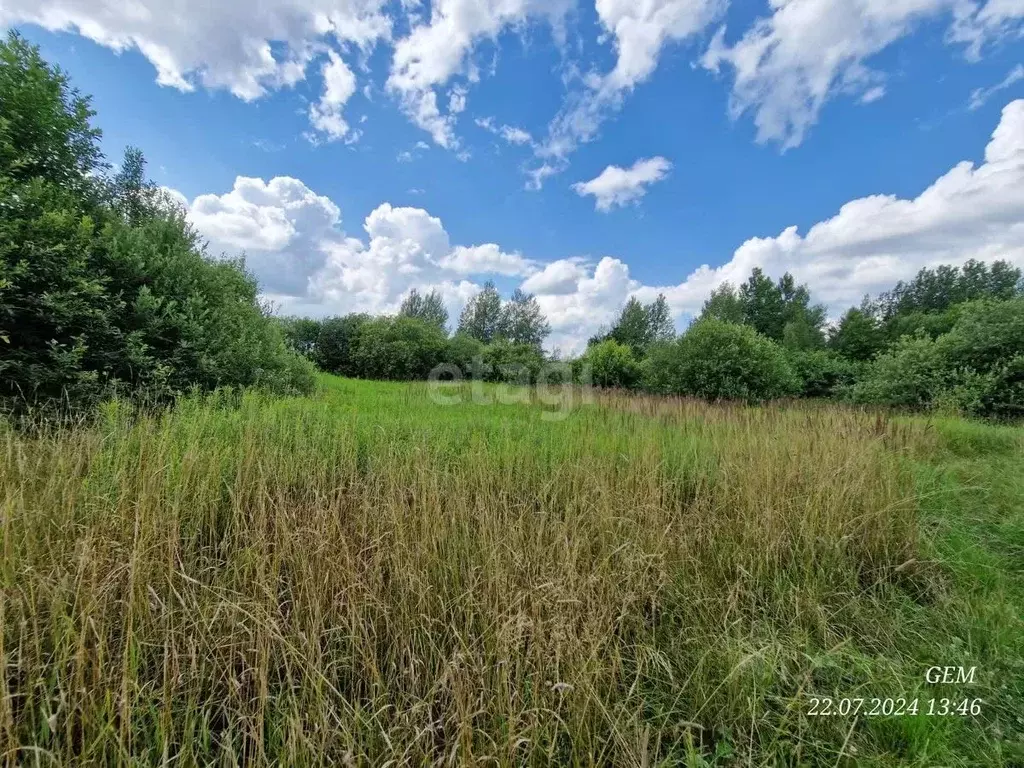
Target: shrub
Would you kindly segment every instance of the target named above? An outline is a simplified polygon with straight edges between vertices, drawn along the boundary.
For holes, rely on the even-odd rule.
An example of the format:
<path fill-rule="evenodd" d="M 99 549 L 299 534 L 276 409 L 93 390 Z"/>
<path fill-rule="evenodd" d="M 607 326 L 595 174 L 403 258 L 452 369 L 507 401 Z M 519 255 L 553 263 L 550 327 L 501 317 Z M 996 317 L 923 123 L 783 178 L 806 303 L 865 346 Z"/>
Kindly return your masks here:
<path fill-rule="evenodd" d="M 463 376 L 468 378 L 482 376 L 482 372 L 478 370 L 478 366 L 482 365 L 483 355 L 485 346 L 483 342 L 465 333 L 459 332 L 447 341 L 444 362 L 456 366 L 461 372 Z"/>
<path fill-rule="evenodd" d="M 356 338 L 363 325 L 371 320 L 371 316 L 364 314 L 350 314 L 345 316 L 328 318 L 322 322 L 314 347 L 312 355 L 314 362 L 323 370 L 343 376 L 355 377 L 361 374 L 353 359 L 353 350 Z"/>
<path fill-rule="evenodd" d="M 584 355 L 573 366 L 577 381 L 581 381 L 588 372 L 593 385 L 602 387 L 632 389 L 640 383 L 642 371 L 641 365 L 637 361 L 630 347 L 613 339 L 609 339 L 590 346 Z"/>
<path fill-rule="evenodd" d="M 901 407 L 921 407 L 930 405 L 949 384 L 949 366 L 936 342 L 924 333 L 914 336 L 903 336 L 889 350 L 878 355 L 866 371 L 864 377 L 852 388 L 851 397 L 855 402 L 879 404 Z"/>
<path fill-rule="evenodd" d="M 750 327 L 707 318 L 694 324 L 674 342 L 653 347 L 644 364 L 644 384 L 654 392 L 694 396 L 712 400 L 731 399 L 755 402 L 796 394 L 800 389 L 800 382 L 779 346 Z"/>
<path fill-rule="evenodd" d="M 812 398 L 825 398 L 833 396 L 854 384 L 861 372 L 863 365 L 831 351 L 816 349 L 786 349 L 786 357 L 800 382 L 800 396 Z"/>
<path fill-rule="evenodd" d="M 353 366 L 361 377 L 375 379 L 409 380 L 426 379 L 432 369 L 443 362 L 447 348 L 447 337 L 437 325 L 418 318 L 404 316 L 392 317 L 384 316 L 365 321 L 360 327 L 354 341 L 351 358 Z"/>
<path fill-rule="evenodd" d="M 953 409 L 986 416 L 1010 417 L 1024 415 L 1024 298 L 1005 301 L 980 301 L 958 306 L 957 320 L 952 330 L 933 339 L 923 333 L 899 340 L 890 351 L 878 357 L 852 392 L 856 401 L 901 407 Z"/>
<path fill-rule="evenodd" d="M 113 393 L 163 400 L 188 389 L 257 385 L 280 391 L 306 391 L 312 386 L 308 368 L 299 364 L 259 300 L 256 282 L 239 261 L 211 260 L 182 213 L 145 180 L 142 153 L 129 149 L 120 173 L 113 180 L 102 177 L 103 165 L 87 101 L 70 88 L 65 76 L 42 60 L 37 50 L 13 34 L 0 44 L 0 346 L 0 397 L 12 399 L 16 408 L 31 403 L 61 404 L 72 409 L 87 408 Z"/>
<path fill-rule="evenodd" d="M 484 347 L 483 354 L 484 374 L 487 380 L 524 384 L 529 384 L 535 381 L 545 362 L 543 354 L 536 346 L 525 343 L 516 343 L 500 338 Z"/>

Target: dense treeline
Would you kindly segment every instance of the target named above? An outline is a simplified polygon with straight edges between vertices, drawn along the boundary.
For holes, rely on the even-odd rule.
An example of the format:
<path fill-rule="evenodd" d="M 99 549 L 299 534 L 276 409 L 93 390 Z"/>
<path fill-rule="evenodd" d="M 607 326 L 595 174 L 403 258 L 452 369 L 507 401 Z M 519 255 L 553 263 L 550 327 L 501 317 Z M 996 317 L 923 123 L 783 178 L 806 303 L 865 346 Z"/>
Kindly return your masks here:
<path fill-rule="evenodd" d="M 664 295 L 647 304 L 630 297 L 612 326 L 590 339 L 585 354 L 554 366 L 543 350 L 551 329 L 535 297 L 518 289 L 505 301 L 490 281 L 463 309 L 449 337 L 449 315 L 440 293 L 409 292 L 396 316 L 347 315 L 323 320 L 272 317 L 259 298 L 257 284 L 240 260 L 210 258 L 180 209 L 146 178 L 142 153 L 129 148 L 115 175 L 104 160 L 88 99 L 71 87 L 65 74 L 41 59 L 37 49 L 12 32 L 0 45 L 0 398 L 6 406 L 58 402 L 84 408 L 116 392 L 161 401 L 193 388 L 259 386 L 283 393 L 312 390 L 315 366 L 344 376 L 377 379 L 423 379 L 434 373 L 522 383 L 573 379 L 602 386 L 708 398 L 755 401 L 788 396 L 823 397 L 910 408 L 946 408 L 986 416 L 1024 416 L 1024 303 L 1020 270 L 1003 261 L 922 269 L 915 278 L 853 308 L 830 326 L 824 305 L 813 303 L 810 290 L 787 273 L 775 281 L 757 267 L 739 287 L 724 283 L 713 291 L 689 329 L 678 336 Z"/>
<path fill-rule="evenodd" d="M 987 416 L 1012 417 L 1024 415 L 1024 299 L 1020 271 L 1006 262 L 968 262 L 961 267 L 923 268 L 915 278 L 849 311 L 829 327 L 824 306 L 812 303 L 810 290 L 787 273 L 774 282 L 757 267 L 739 288 L 724 283 L 712 292 L 697 319 L 677 337 L 666 298 L 660 295 L 648 305 L 630 297 L 611 327 L 591 338 L 583 356 L 554 367 L 541 350 L 550 328 L 534 297 L 518 291 L 505 303 L 490 282 L 468 303 L 451 338 L 447 337 L 447 313 L 439 294 L 411 292 L 396 317 L 355 314 L 320 321 L 287 317 L 280 321 L 291 346 L 327 370 L 347 376 L 387 379 L 423 379 L 440 366 L 456 366 L 462 375 L 492 381 L 556 381 L 566 376 L 599 386 L 716 399 L 759 401 L 783 397 L 829 397 L 863 403 L 914 408 L 943 408 Z"/>
<path fill-rule="evenodd" d="M 180 210 L 145 177 L 145 162 L 140 152 L 129 148 L 118 172 L 112 176 L 99 147 L 100 131 L 92 125 L 90 101 L 71 87 L 66 74 L 42 60 L 37 49 L 12 32 L 0 44 L 0 397 L 7 408 L 39 404 L 85 407 L 116 392 L 158 401 L 188 389 L 256 385 L 278 391 L 307 391 L 313 387 L 313 366 L 285 346 L 282 334 L 259 301 L 257 283 L 240 262 L 207 258 L 201 241 Z"/>

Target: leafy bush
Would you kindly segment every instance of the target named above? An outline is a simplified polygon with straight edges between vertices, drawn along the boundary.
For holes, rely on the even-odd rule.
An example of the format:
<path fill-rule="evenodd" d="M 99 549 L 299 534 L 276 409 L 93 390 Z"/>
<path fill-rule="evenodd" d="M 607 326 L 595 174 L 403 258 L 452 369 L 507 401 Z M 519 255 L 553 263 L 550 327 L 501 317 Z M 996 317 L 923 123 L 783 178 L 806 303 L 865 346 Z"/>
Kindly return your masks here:
<path fill-rule="evenodd" d="M 855 383 L 864 365 L 833 352 L 819 349 L 786 349 L 786 357 L 801 384 L 800 395 L 804 397 L 819 398 L 832 397 Z"/>
<path fill-rule="evenodd" d="M 694 324 L 674 342 L 653 347 L 644 365 L 646 387 L 655 392 L 693 396 L 711 400 L 731 399 L 755 402 L 797 394 L 800 389 L 800 382 L 779 346 L 750 327 L 706 318 Z"/>
<path fill-rule="evenodd" d="M 360 327 L 355 337 L 351 358 L 353 366 L 361 377 L 375 379 L 410 380 L 425 379 L 433 368 L 444 362 L 447 345 L 446 335 L 437 325 L 421 319 L 407 316 L 390 317 L 384 316 L 365 321 Z"/>
<path fill-rule="evenodd" d="M 933 339 L 923 332 L 914 337 L 903 337 L 887 352 L 878 357 L 851 393 L 856 401 L 900 407 L 952 409 L 987 416 L 1010 417 L 1024 415 L 1024 298 L 1007 301 L 980 301 L 958 306 L 957 320 L 951 331 Z"/>
<path fill-rule="evenodd" d="M 17 405 L 61 402 L 65 407 L 86 408 L 114 392 L 159 400 L 193 388 L 257 385 L 284 392 L 311 390 L 311 369 L 296 359 L 259 300 L 256 283 L 239 262 L 210 259 L 182 213 L 144 179 L 144 162 L 138 150 L 128 150 L 121 172 L 112 180 L 106 179 L 88 102 L 70 87 L 65 76 L 42 60 L 37 50 L 13 34 L 0 44 L 0 349 L 0 396 Z"/>
<path fill-rule="evenodd" d="M 448 340 L 444 358 L 446 363 L 456 366 L 466 378 L 482 376 L 478 369 L 482 364 L 485 344 L 477 339 L 465 333 L 460 332 L 455 334 L 452 338 Z"/>
<path fill-rule="evenodd" d="M 483 348 L 484 375 L 487 380 L 524 384 L 529 384 L 535 381 L 545 362 L 543 354 L 538 347 L 528 343 L 516 343 L 500 338 Z"/>
<path fill-rule="evenodd" d="M 640 383 L 642 372 L 641 365 L 637 361 L 630 346 L 612 339 L 608 339 L 590 346 L 584 355 L 574 364 L 575 378 L 580 382 L 588 372 L 592 385 L 603 387 L 633 389 Z"/>
<path fill-rule="evenodd" d="M 364 314 L 350 314 L 345 316 L 328 318 L 322 322 L 314 347 L 312 356 L 317 365 L 325 371 L 348 377 L 355 377 L 361 375 L 358 366 L 353 359 L 353 352 L 356 338 L 363 325 L 371 320 L 371 316 Z"/>

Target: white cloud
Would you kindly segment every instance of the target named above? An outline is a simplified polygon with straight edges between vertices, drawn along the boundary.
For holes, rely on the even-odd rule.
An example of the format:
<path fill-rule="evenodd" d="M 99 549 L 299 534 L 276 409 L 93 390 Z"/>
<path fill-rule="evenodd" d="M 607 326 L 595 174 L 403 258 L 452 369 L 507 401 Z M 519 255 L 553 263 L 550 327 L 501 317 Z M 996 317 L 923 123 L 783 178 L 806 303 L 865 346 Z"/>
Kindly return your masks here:
<path fill-rule="evenodd" d="M 309 117 L 312 127 L 329 141 L 345 138 L 349 131 L 349 127 L 343 116 L 343 107 L 356 90 L 356 77 L 335 51 L 329 49 L 328 58 L 321 69 L 324 86 L 323 92 L 318 102 L 310 106 Z"/>
<path fill-rule="evenodd" d="M 1001 82 L 988 88 L 980 88 L 976 89 L 972 92 L 969 104 L 969 109 L 973 111 L 978 109 L 991 98 L 996 94 L 1006 89 L 1011 87 L 1024 79 L 1024 65 L 1018 64 Z"/>
<path fill-rule="evenodd" d="M 637 160 L 629 169 L 612 165 L 608 166 L 595 178 L 585 182 L 579 182 L 572 185 L 573 190 L 580 196 L 591 195 L 595 197 L 595 206 L 597 210 L 607 212 L 616 206 L 624 206 L 629 203 L 637 201 L 646 194 L 646 187 L 665 178 L 672 167 L 671 163 L 663 157 L 658 156 Z"/>
<path fill-rule="evenodd" d="M 493 134 L 500 137 L 508 144 L 515 145 L 532 144 L 532 137 L 530 133 L 523 129 L 518 127 L 505 124 L 497 126 L 492 117 L 487 117 L 483 118 L 478 118 L 474 121 L 476 125 Z"/>
<path fill-rule="evenodd" d="M 784 149 L 798 146 L 817 119 L 824 104 L 837 93 L 857 94 L 864 103 L 882 96 L 880 82 L 885 76 L 868 68 L 866 61 L 912 31 L 922 21 L 949 14 L 955 19 L 948 38 L 954 42 L 966 42 L 975 56 L 985 41 L 1009 32 L 1024 15 L 1023 0 L 990 0 L 983 6 L 968 0 L 855 0 L 839 3 L 834 0 L 771 0 L 772 16 L 756 21 L 734 45 L 725 43 L 725 28 L 720 29 L 703 58 L 703 66 L 717 73 L 725 63 L 731 67 L 735 77 L 729 110 L 734 118 L 748 111 L 753 112 L 759 142 L 778 141 Z"/>
<path fill-rule="evenodd" d="M 399 97 L 404 110 L 417 125 L 430 133 L 435 143 L 446 148 L 458 148 L 458 142 L 454 134 L 454 117 L 460 110 L 451 110 L 445 116 L 439 112 L 436 89 L 458 74 L 467 74 L 472 81 L 478 75 L 467 60 L 478 42 L 485 39 L 495 39 L 504 28 L 525 24 L 530 19 L 544 19 L 560 25 L 561 19 L 571 6 L 568 0 L 545 2 L 538 0 L 437 0 L 432 4 L 430 23 L 415 24 L 408 35 L 396 42 L 387 87 Z M 464 102 L 456 100 L 449 106 L 464 107 Z"/>
<path fill-rule="evenodd" d="M 508 276 L 524 276 L 532 274 L 536 268 L 534 262 L 524 258 L 521 254 L 503 252 L 498 245 L 491 243 L 470 247 L 456 246 L 451 253 L 440 260 L 439 265 L 445 269 L 461 275 L 484 274 L 492 274 Z"/>
<path fill-rule="evenodd" d="M 794 225 L 775 237 L 751 238 L 741 245 L 726 264 L 716 267 L 702 265 L 678 284 L 646 285 L 632 278 L 626 263 L 605 256 L 592 271 L 580 260 L 553 262 L 524 282 L 523 288 L 534 291 L 554 330 L 551 344 L 568 351 L 579 350 L 589 335 L 610 322 L 629 295 L 648 301 L 663 292 L 677 320 L 697 314 L 711 290 L 724 281 L 741 284 L 756 265 L 777 278 L 786 270 L 811 287 L 813 300 L 825 303 L 834 316 L 859 302 L 866 293 L 876 294 L 893 286 L 898 280 L 910 278 L 923 267 L 961 263 L 971 258 L 982 260 L 1005 259 L 1024 269 L 1024 99 L 1007 104 L 985 152 L 985 162 L 977 166 L 967 161 L 959 163 L 912 200 L 881 194 L 849 201 L 834 217 L 815 224 L 802 236 Z"/>
<path fill-rule="evenodd" d="M 635 85 L 646 80 L 656 68 L 659 55 L 666 42 L 684 40 L 701 32 L 725 11 L 727 0 L 651 0 L 639 3 L 632 0 L 596 0 L 595 7 L 602 25 L 614 36 L 617 52 L 616 66 L 603 80 L 600 87 L 616 91 L 632 89 Z"/>
<path fill-rule="evenodd" d="M 787 271 L 811 287 L 814 299 L 825 303 L 834 314 L 915 274 L 921 267 L 979 259 L 1006 259 L 1024 268 L 1024 99 L 1007 104 L 986 148 L 984 163 L 961 162 L 911 200 L 881 194 L 849 201 L 833 217 L 815 224 L 803 235 L 794 225 L 775 236 L 749 238 L 721 267 L 701 266 L 678 283 L 645 284 L 634 278 L 624 260 L 605 255 L 594 264 L 578 257 L 541 264 L 492 244 L 454 247 L 440 220 L 422 209 L 381 204 L 364 220 L 365 239 L 346 236 L 340 229 L 340 211 L 328 198 L 318 195 L 294 178 L 237 179 L 233 190 L 223 195 L 203 195 L 191 203 L 189 216 L 200 232 L 211 239 L 211 250 L 246 251 L 266 294 L 289 310 L 321 315 L 353 311 L 393 312 L 411 287 L 440 290 L 454 318 L 485 275 L 520 275 L 523 289 L 535 293 L 554 330 L 548 346 L 579 352 L 591 334 L 612 321 L 630 294 L 646 302 L 663 292 L 678 322 L 697 312 L 711 290 L 723 281 L 742 282 L 756 265 L 775 277 Z"/>
<path fill-rule="evenodd" d="M 213 89 L 224 88 L 246 101 L 259 98 L 269 91 L 304 80 L 307 63 L 322 49 L 328 35 L 367 49 L 380 39 L 390 37 L 390 22 L 383 12 L 383 0 L 264 0 L 258 3 L 212 2 L 205 0 L 134 0 L 129 4 L 107 0 L 5 0 L 0 8 L 0 27 L 30 22 L 51 30 L 73 31 L 115 51 L 136 49 L 156 67 L 159 84 L 189 91 L 197 85 Z"/>
<path fill-rule="evenodd" d="M 456 84 L 449 92 L 449 103 L 448 110 L 450 114 L 457 115 L 464 111 L 466 107 L 467 97 L 467 88 Z"/>
<path fill-rule="evenodd" d="M 223 195 L 209 194 L 198 196 L 189 207 L 189 219 L 210 242 L 210 250 L 215 254 L 245 252 L 249 266 L 259 278 L 264 289 L 274 293 L 305 290 L 306 276 L 323 261 L 325 248 L 340 238 L 341 211 L 329 198 L 316 194 L 299 180 L 287 177 L 277 177 L 266 183 L 258 178 L 237 177 L 231 191 Z"/>
<path fill-rule="evenodd" d="M 521 254 L 506 252 L 493 243 L 470 246 L 452 245 L 441 221 L 420 208 L 380 205 L 367 216 L 363 225 L 368 240 L 347 236 L 341 229 L 341 212 L 329 198 L 317 195 L 299 180 L 280 176 L 267 182 L 257 178 L 238 177 L 232 190 L 222 195 L 205 194 L 190 202 L 174 190 L 165 190 L 170 199 L 186 208 L 190 221 L 209 242 L 209 249 L 214 255 L 245 253 L 248 266 L 258 277 L 262 292 L 286 310 L 321 315 L 350 311 L 395 312 L 403 296 L 412 288 L 439 290 L 454 314 L 478 287 L 472 276 L 528 277 L 539 267 Z"/>
<path fill-rule="evenodd" d="M 695 38 L 707 29 L 725 10 L 729 0 L 650 0 L 640 3 L 629 0 L 596 0 L 595 7 L 601 24 L 613 38 L 617 54 L 616 66 L 606 75 L 591 73 L 581 77 L 582 89 L 571 92 L 562 108 L 549 125 L 547 138 L 536 148 L 536 154 L 542 161 L 539 167 L 528 171 L 527 189 L 539 189 L 546 177 L 562 172 L 567 165 L 566 159 L 580 144 L 591 141 L 607 118 L 622 107 L 625 96 L 654 72 L 662 49 L 668 42 L 683 42 Z"/>

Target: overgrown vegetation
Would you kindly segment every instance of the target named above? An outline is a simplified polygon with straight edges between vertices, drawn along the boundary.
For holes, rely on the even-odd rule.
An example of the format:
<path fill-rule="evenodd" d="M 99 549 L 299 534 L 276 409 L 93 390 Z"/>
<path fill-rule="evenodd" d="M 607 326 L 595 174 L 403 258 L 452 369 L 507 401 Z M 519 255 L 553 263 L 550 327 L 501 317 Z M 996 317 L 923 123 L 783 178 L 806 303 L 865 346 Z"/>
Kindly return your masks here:
<path fill-rule="evenodd" d="M 362 765 L 490 762 L 501 765 L 1012 765 L 1024 758 L 1022 658 L 1024 479 L 1020 430 L 958 422 L 889 421 L 844 408 L 714 406 L 686 400 L 607 394 L 550 422 L 537 404 L 474 405 L 467 385 L 444 385 L 465 395 L 461 405 L 436 405 L 424 385 L 331 379 L 311 398 L 187 399 L 162 416 L 135 420 L 116 402 L 94 428 L 0 434 L 0 508 L 4 509 L 0 615 L 3 626 L 0 737 L 6 764 Z M 983 699 L 979 716 L 817 717 L 808 715 L 811 696 Z M 975 683 L 950 687 L 925 683 L 927 666 L 977 666 Z"/>
<path fill-rule="evenodd" d="M 158 402 L 193 388 L 208 390 L 221 386 L 258 386 L 280 392 L 310 391 L 314 372 L 306 360 L 286 349 L 282 335 L 259 302 L 257 283 L 238 261 L 209 258 L 183 214 L 145 179 L 142 153 L 129 149 L 118 173 L 110 177 L 98 145 L 99 131 L 91 125 L 90 101 L 72 88 L 64 74 L 41 59 L 37 50 L 12 32 L 0 45 L 0 400 L 8 409 L 35 406 L 86 409 L 117 392 Z"/>

